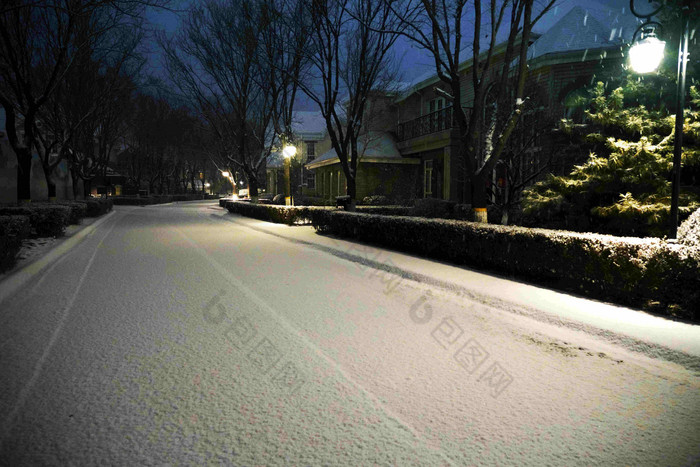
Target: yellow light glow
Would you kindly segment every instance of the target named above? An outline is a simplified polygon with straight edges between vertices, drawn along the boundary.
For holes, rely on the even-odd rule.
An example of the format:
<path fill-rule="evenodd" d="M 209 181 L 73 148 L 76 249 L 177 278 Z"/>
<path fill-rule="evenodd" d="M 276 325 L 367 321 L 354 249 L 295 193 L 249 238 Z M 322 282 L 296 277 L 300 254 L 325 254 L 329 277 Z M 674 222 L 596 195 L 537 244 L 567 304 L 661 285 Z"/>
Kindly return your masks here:
<path fill-rule="evenodd" d="M 293 157 L 296 153 L 296 147 L 293 145 L 286 145 L 283 149 L 283 153 L 284 157 L 289 158 Z"/>
<path fill-rule="evenodd" d="M 227 179 L 230 175 L 230 173 L 226 171 L 223 171 L 222 174 L 223 177 L 227 177 Z"/>
<path fill-rule="evenodd" d="M 629 52 L 630 64 L 635 72 L 640 73 L 647 73 L 655 71 L 658 67 L 663 57 L 665 45 L 665 42 L 661 41 L 654 36 L 650 36 L 638 41 L 630 48 Z"/>

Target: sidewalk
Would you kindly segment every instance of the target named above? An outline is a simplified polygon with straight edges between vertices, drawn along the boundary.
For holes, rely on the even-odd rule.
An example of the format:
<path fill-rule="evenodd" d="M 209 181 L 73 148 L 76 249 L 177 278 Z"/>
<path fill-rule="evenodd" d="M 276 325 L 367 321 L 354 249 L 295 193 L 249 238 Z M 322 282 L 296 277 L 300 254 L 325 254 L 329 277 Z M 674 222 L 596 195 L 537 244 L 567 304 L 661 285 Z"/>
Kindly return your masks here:
<path fill-rule="evenodd" d="M 63 237 L 55 238 L 44 238 L 29 240 L 30 248 L 23 247 L 16 265 L 10 270 L 0 274 L 0 304 L 44 269 L 69 251 L 115 213 L 114 209 L 108 213 L 96 218 L 84 218 L 80 225 L 71 225 L 67 227 Z"/>
<path fill-rule="evenodd" d="M 214 206 L 210 212 L 212 216 L 256 230 L 325 251 L 336 256 L 389 272 L 408 280 L 413 280 L 449 291 L 502 311 L 526 316 L 535 320 L 588 333 L 633 350 L 693 367 L 700 370 L 700 325 L 681 322 L 649 314 L 642 311 L 552 290 L 494 274 L 487 274 L 471 269 L 382 248 L 317 234 L 311 226 L 289 226 L 265 222 L 230 214 L 221 208 Z"/>

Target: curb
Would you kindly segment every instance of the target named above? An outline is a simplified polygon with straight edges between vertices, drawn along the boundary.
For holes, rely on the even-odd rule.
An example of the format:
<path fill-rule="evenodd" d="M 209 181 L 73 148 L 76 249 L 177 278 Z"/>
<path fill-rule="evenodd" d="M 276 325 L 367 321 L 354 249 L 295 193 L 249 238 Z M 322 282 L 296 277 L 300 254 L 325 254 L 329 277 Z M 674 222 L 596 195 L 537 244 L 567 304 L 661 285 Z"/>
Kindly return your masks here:
<path fill-rule="evenodd" d="M 100 225 L 115 213 L 114 209 L 101 218 L 77 232 L 36 260 L 20 269 L 10 273 L 0 284 L 0 303 L 1 303 L 23 286 L 42 270 L 65 254 L 90 234 Z"/>

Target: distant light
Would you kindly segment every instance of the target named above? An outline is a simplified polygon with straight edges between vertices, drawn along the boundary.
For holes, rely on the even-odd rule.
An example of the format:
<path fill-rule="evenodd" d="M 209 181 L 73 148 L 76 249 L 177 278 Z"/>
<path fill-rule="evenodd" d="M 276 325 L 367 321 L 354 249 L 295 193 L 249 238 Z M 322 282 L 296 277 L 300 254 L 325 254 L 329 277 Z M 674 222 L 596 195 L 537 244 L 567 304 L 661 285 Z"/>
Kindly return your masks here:
<path fill-rule="evenodd" d="M 653 33 L 641 40 L 635 42 L 629 51 L 630 63 L 634 71 L 638 73 L 647 73 L 655 71 L 658 67 L 663 57 L 665 46 L 665 42 L 658 39 Z"/>
<path fill-rule="evenodd" d="M 244 181 L 242 180 L 239 182 L 241 186 L 244 186 Z"/>
<path fill-rule="evenodd" d="M 230 175 L 230 173 L 226 171 L 223 171 L 222 174 L 223 177 L 229 177 Z"/>
<path fill-rule="evenodd" d="M 210 187 L 211 186 L 210 183 L 208 183 L 208 182 L 203 185 L 206 187 Z"/>
<path fill-rule="evenodd" d="M 296 153 L 296 147 L 293 145 L 288 145 L 283 148 L 283 153 L 284 157 L 289 158 L 293 157 Z"/>

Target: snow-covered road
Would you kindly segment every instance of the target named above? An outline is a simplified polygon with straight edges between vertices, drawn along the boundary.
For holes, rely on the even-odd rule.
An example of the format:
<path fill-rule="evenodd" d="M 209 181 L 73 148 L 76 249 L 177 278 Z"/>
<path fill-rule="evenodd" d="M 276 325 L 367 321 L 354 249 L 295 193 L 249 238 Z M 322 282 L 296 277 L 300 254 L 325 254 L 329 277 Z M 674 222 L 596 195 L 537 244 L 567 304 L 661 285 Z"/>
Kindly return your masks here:
<path fill-rule="evenodd" d="M 82 242 L 0 306 L 0 465 L 66 464 L 169 465 L 696 465 L 700 464 L 700 327 L 669 321 L 394 252 L 317 235 L 310 227 L 287 227 L 229 215 L 212 201 L 140 208 L 121 207 Z M 669 336 L 679 336 L 667 345 L 656 345 Z M 621 319 L 606 318 L 616 309 Z"/>

